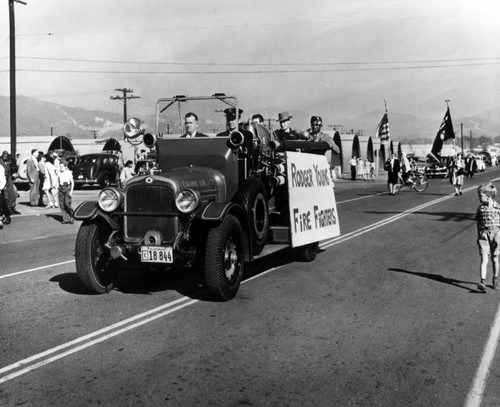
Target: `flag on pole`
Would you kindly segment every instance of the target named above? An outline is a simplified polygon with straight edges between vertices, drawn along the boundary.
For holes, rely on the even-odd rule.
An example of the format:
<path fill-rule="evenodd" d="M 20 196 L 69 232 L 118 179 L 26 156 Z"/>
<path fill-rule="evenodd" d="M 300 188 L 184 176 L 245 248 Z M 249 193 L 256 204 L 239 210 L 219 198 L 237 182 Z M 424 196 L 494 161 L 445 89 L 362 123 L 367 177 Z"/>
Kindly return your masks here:
<path fill-rule="evenodd" d="M 438 131 L 432 147 L 431 153 L 436 156 L 440 156 L 444 141 L 450 139 L 454 139 L 455 137 L 450 111 L 448 105 L 445 115 L 441 124 Z"/>
<path fill-rule="evenodd" d="M 380 122 L 378 125 L 376 132 L 376 136 L 382 141 L 388 141 L 390 138 L 389 124 L 387 111 L 385 113 Z"/>

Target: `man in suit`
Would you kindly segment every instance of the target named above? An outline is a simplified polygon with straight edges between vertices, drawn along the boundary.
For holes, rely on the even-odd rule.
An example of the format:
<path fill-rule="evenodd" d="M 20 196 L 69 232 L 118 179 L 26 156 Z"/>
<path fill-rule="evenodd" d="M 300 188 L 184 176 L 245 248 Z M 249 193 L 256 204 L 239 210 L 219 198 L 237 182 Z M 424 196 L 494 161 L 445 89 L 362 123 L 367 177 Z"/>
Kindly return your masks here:
<path fill-rule="evenodd" d="M 198 117 L 195 113 L 191 112 L 190 112 L 185 115 L 185 124 L 184 122 L 186 133 L 181 136 L 183 138 L 205 137 L 209 137 L 208 136 L 200 132 L 198 132 Z"/>
<path fill-rule="evenodd" d="M 39 174 L 38 159 L 39 153 L 38 149 L 31 149 L 31 157 L 27 161 L 27 176 L 30 188 L 29 192 L 30 202 L 30 206 L 38 206 L 40 197 L 39 190 Z"/>
<path fill-rule="evenodd" d="M 243 112 L 243 109 L 238 109 L 239 113 L 237 116 L 236 112 L 236 108 L 225 108 L 224 112 L 226 116 L 226 131 L 217 134 L 216 137 L 229 137 L 229 136 L 233 131 L 237 130 L 237 126 L 238 120 Z"/>

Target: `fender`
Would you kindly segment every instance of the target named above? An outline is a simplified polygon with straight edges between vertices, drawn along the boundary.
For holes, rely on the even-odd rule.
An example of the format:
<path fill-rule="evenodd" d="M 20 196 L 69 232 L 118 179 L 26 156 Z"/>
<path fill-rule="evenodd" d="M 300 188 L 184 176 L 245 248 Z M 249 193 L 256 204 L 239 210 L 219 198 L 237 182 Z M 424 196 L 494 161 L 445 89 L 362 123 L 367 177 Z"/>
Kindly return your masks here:
<path fill-rule="evenodd" d="M 79 220 L 87 221 L 94 220 L 100 218 L 110 225 L 113 230 L 119 230 L 120 224 L 108 214 L 102 211 L 98 206 L 97 201 L 84 201 L 77 207 L 73 213 L 74 219 Z"/>
<path fill-rule="evenodd" d="M 249 237 L 249 229 L 248 220 L 244 210 L 239 204 L 233 202 L 225 203 L 220 203 L 210 202 L 202 211 L 199 218 L 203 221 L 220 222 L 226 215 L 231 214 L 237 217 L 244 231 L 243 238 L 245 250 L 245 261 L 251 261 L 253 258 L 252 253 L 252 241 Z"/>

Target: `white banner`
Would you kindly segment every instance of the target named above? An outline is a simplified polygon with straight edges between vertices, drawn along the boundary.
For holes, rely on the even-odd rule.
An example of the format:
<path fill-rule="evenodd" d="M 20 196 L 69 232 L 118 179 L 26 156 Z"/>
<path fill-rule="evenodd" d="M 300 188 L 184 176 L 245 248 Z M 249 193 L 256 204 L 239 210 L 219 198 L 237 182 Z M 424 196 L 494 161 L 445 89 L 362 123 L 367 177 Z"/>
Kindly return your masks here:
<path fill-rule="evenodd" d="M 324 155 L 318 155 L 293 152 L 287 152 L 287 180 L 289 195 L 290 218 L 292 241 L 292 248 L 338 236 L 340 235 L 340 228 L 333 186 L 328 161 Z"/>

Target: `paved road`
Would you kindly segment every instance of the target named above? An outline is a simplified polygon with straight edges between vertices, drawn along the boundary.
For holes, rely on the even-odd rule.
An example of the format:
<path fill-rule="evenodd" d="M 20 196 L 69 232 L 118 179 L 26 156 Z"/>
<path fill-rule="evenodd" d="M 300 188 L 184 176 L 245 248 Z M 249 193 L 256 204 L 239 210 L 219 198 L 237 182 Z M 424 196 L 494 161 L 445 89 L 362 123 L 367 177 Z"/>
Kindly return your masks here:
<path fill-rule="evenodd" d="M 59 406 L 77 405 L 260 406 L 496 406 L 500 404 L 500 362 L 495 352 L 495 330 L 500 292 L 477 293 L 478 261 L 475 234 L 476 185 L 500 175 L 496 169 L 467 182 L 464 196 L 453 197 L 450 184 L 436 178 L 424 194 L 406 190 L 394 197 L 385 194 L 385 182 L 339 182 L 336 191 L 342 236 L 322 244 L 323 249 L 314 263 L 294 263 L 283 253 L 261 260 L 247 268 L 247 278 L 235 299 L 227 303 L 207 301 L 188 274 L 141 274 L 125 269 L 114 291 L 104 296 L 87 295 L 76 278 L 73 255 L 77 225 L 59 225 L 56 211 L 23 207 L 23 191 L 19 208 L 23 213 L 0 233 L 0 342 L 0 405 Z M 94 191 L 76 191 L 76 202 L 98 193 Z"/>

